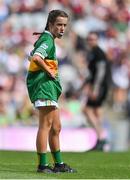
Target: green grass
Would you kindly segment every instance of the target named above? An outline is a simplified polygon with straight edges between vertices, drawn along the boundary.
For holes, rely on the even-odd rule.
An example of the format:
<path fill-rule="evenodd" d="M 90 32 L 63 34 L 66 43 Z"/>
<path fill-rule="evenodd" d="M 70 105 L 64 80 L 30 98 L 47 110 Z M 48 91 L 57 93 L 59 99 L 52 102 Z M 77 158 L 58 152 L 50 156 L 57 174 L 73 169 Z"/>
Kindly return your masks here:
<path fill-rule="evenodd" d="M 74 174 L 69 174 L 65 173 L 59 174 L 49 174 L 37 173 L 36 170 L 36 166 L 37 158 L 36 153 L 32 152 L 27 152 L 5 151 L 0 151 L 0 179 L 126 179 L 130 178 L 130 152 L 110 153 L 95 152 L 77 153 L 63 153 L 63 159 L 70 165 L 78 170 L 78 172 Z M 50 153 L 48 153 L 49 159 L 51 159 Z"/>

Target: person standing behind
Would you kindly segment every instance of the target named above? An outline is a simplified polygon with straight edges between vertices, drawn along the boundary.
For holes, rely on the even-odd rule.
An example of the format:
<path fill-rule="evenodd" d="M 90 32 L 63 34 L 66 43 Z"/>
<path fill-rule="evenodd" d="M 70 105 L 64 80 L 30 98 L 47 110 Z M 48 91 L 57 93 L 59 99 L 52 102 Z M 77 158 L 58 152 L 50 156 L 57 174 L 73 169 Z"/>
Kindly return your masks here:
<path fill-rule="evenodd" d="M 62 91 L 62 88 L 60 84 L 58 73 L 58 62 L 56 58 L 55 41 L 54 43 L 55 38 L 62 38 L 67 25 L 68 19 L 68 15 L 64 11 L 58 10 L 52 10 L 48 16 L 47 22 L 44 33 L 34 33 L 34 35 L 40 35 L 40 36 L 34 45 L 34 48 L 31 53 L 30 60 L 30 64 L 27 77 L 27 87 L 29 96 L 31 101 L 34 105 L 39 111 L 39 126 L 37 134 L 36 145 L 37 149 L 37 153 L 39 161 L 37 172 L 51 173 L 64 172 L 74 172 L 76 171 L 63 162 L 61 155 L 60 148 L 59 135 L 61 128 L 60 118 L 58 106 L 58 99 Z M 54 161 L 54 166 L 53 168 L 48 165 L 47 158 L 47 144 L 48 140 L 50 148 Z"/>
<path fill-rule="evenodd" d="M 109 84 L 110 76 L 110 71 L 109 64 L 107 60 L 106 56 L 104 52 L 98 45 L 98 36 L 96 32 L 90 32 L 87 37 L 87 60 L 89 75 L 85 81 L 82 87 L 83 88 L 87 86 L 87 101 L 85 106 L 83 109 L 83 111 L 87 119 L 91 124 L 94 128 L 97 134 L 97 138 L 98 138 L 96 146 L 92 149 L 100 150 L 103 150 L 106 144 L 107 143 L 106 138 L 104 135 L 104 130 L 102 126 L 102 107 L 105 100 L 107 96 Z"/>

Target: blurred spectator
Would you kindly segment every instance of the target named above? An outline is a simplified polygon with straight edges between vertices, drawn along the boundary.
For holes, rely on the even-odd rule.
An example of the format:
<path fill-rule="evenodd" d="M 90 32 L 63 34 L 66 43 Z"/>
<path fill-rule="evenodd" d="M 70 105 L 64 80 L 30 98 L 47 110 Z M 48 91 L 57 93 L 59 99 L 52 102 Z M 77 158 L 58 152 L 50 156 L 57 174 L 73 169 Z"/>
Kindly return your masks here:
<path fill-rule="evenodd" d="M 4 3 L 4 0 L 0 0 L 0 22 L 1 24 L 4 20 L 5 21 L 9 14 L 9 9 L 6 3 Z"/>
<path fill-rule="evenodd" d="M 120 54 L 119 58 L 118 58 L 113 66 L 112 71 L 112 77 L 114 85 L 113 94 L 113 107 L 114 107 L 116 111 L 120 111 L 123 109 L 121 108 L 126 108 L 126 104 L 127 100 L 128 89 L 130 85 L 129 83 L 130 79 L 130 63 L 128 59 L 128 57 L 127 57 L 125 52 L 123 53 L 122 51 L 122 54 Z"/>
<path fill-rule="evenodd" d="M 97 143 L 94 148 L 96 150 L 105 150 L 107 143 L 108 145 L 107 138 L 104 134 L 103 123 L 103 117 L 102 108 L 103 104 L 107 97 L 110 84 L 110 70 L 109 63 L 105 54 L 98 44 L 98 37 L 97 33 L 93 32 L 90 32 L 87 37 L 87 57 L 88 69 L 87 69 L 89 73 L 82 88 L 84 89 L 84 86 L 87 90 L 86 95 L 87 96 L 83 111 L 86 117 L 86 118 L 94 128 L 97 134 Z"/>

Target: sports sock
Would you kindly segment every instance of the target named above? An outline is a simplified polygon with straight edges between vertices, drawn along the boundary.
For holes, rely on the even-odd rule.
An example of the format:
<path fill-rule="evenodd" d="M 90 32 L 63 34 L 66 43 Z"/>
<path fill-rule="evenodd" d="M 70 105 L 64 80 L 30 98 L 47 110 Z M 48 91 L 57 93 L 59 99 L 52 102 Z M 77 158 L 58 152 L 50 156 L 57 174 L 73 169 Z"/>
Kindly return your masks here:
<path fill-rule="evenodd" d="M 47 160 L 47 153 L 37 153 L 38 157 L 38 165 L 43 165 L 44 166 L 48 165 Z"/>
<path fill-rule="evenodd" d="M 63 163 L 60 150 L 53 152 L 51 152 L 53 157 L 54 162 L 59 164 L 63 164 Z"/>

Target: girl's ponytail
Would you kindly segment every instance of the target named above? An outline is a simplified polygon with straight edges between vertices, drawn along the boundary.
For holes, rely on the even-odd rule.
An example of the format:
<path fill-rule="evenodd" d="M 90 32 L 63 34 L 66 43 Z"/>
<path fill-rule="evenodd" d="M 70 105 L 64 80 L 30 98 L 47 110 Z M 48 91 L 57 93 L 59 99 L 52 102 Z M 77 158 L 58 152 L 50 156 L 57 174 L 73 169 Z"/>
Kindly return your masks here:
<path fill-rule="evenodd" d="M 33 32 L 33 35 L 41 35 L 43 33 L 37 32 Z"/>

